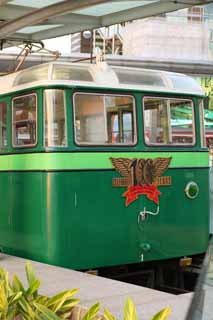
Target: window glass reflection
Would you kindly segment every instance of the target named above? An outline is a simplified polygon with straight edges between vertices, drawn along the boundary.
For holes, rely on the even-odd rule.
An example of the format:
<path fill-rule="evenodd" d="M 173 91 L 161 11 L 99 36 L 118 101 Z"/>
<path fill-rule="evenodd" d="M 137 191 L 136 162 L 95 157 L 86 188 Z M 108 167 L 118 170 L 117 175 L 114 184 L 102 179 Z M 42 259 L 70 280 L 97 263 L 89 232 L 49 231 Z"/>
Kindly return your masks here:
<path fill-rule="evenodd" d="M 7 104 L 4 102 L 0 102 L 0 148 L 7 146 L 7 132 L 6 128 L 7 124 L 7 118 L 6 120 L 7 114 Z"/>
<path fill-rule="evenodd" d="M 146 144 L 184 144 L 194 144 L 195 140 L 194 123 L 194 119 L 193 106 L 192 101 L 183 99 L 172 99 L 164 98 L 148 97 L 144 97 L 144 117 L 145 139 Z"/>
<path fill-rule="evenodd" d="M 12 111 L 13 119 L 13 145 L 18 147 L 23 146 L 34 146 L 37 141 L 37 110 L 36 95 L 34 94 L 18 97 L 13 99 Z"/>
<path fill-rule="evenodd" d="M 116 144 L 135 144 L 134 108 L 134 101 L 132 97 L 126 96 L 121 96 L 90 94 L 79 94 L 74 95 L 75 130 L 75 138 L 77 143 L 82 144 L 107 145 Z"/>
<path fill-rule="evenodd" d="M 67 138 L 66 115 L 66 108 L 64 94 L 64 90 L 54 89 L 45 90 L 44 96 L 45 118 L 45 145 L 49 147 L 54 147 L 54 146 L 58 147 L 67 146 Z"/>

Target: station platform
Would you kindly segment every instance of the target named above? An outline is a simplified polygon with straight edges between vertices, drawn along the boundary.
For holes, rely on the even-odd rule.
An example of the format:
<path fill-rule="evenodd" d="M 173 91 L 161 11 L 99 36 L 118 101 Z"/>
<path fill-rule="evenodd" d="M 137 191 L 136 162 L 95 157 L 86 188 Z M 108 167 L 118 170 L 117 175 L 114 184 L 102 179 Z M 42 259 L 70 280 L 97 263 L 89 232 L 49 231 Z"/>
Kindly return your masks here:
<path fill-rule="evenodd" d="M 117 319 L 123 319 L 123 311 L 125 302 L 127 297 L 131 297 L 136 307 L 138 318 L 142 320 L 150 320 L 152 316 L 164 307 L 171 306 L 172 312 L 168 320 L 180 320 L 185 319 L 186 314 L 192 298 L 193 294 L 189 293 L 176 296 L 172 294 L 162 292 L 155 290 L 105 278 L 64 268 L 49 265 L 33 261 L 31 261 L 33 267 L 36 275 L 41 281 L 41 285 L 39 292 L 46 295 L 51 296 L 62 291 L 75 288 L 81 288 L 77 296 L 81 300 L 80 305 L 84 308 L 88 308 L 96 302 L 101 302 L 101 311 L 106 307 L 109 311 L 115 315 Z M 3 254 L 0 254 L 0 266 L 9 272 L 10 279 L 15 273 L 27 287 L 27 282 L 25 272 L 25 265 L 28 260 Z"/>

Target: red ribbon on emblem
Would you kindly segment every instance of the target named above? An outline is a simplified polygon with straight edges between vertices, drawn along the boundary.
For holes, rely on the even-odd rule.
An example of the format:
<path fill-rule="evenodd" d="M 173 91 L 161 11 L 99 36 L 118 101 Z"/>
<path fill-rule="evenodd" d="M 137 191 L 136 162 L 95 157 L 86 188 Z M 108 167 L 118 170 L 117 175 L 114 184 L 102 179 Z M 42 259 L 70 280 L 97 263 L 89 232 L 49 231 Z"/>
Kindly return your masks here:
<path fill-rule="evenodd" d="M 125 205 L 127 206 L 137 199 L 138 199 L 138 195 L 146 195 L 148 199 L 149 199 L 153 201 L 157 204 L 159 204 L 159 199 L 158 197 L 161 193 L 157 188 L 155 185 L 146 185 L 140 186 L 142 185 L 138 185 L 134 186 L 129 186 L 127 191 L 122 195 L 126 197 L 126 200 Z"/>

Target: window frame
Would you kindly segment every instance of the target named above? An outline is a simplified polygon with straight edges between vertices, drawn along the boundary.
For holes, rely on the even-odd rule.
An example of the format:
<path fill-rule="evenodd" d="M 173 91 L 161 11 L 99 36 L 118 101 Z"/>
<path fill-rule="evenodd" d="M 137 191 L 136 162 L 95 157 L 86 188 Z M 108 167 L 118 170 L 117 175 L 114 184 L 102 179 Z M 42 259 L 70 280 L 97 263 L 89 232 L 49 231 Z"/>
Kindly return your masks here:
<path fill-rule="evenodd" d="M 36 91 L 31 93 L 25 94 L 16 96 L 12 98 L 12 116 L 11 121 L 12 127 L 11 125 L 12 133 L 12 147 L 15 148 L 32 148 L 37 146 L 38 142 L 38 99 Z M 36 104 L 35 103 L 36 109 L 36 136 L 35 143 L 33 144 L 22 145 L 18 145 L 14 144 L 14 123 L 15 123 L 13 119 L 14 113 L 14 100 L 25 97 L 27 97 L 28 96 L 35 96 L 35 100 Z"/>
<path fill-rule="evenodd" d="M 207 134 L 207 129 L 205 128 L 205 124 L 204 107 L 204 102 L 203 98 L 202 98 L 198 100 L 199 114 L 200 130 L 200 143 L 202 148 L 206 148 L 207 146 L 206 138 Z"/>
<path fill-rule="evenodd" d="M 46 148 L 51 148 L 49 149 L 57 148 L 61 149 L 62 148 L 68 148 L 69 144 L 69 136 L 68 123 L 67 118 L 68 120 L 68 112 L 67 114 L 68 106 L 66 96 L 66 89 L 62 88 L 44 88 L 43 93 L 43 137 L 42 142 L 43 140 L 43 146 Z M 49 90 L 58 90 L 63 91 L 64 112 L 65 118 L 66 139 L 66 145 L 58 145 L 52 146 L 46 145 L 45 140 L 45 119 L 46 119 L 45 116 L 46 107 L 45 102 L 45 92 Z"/>
<path fill-rule="evenodd" d="M 129 94 L 125 94 L 117 93 L 119 94 L 114 93 L 92 92 L 81 91 L 77 91 L 73 93 L 72 97 L 73 107 L 72 105 L 73 113 L 73 130 L 74 134 L 73 139 L 74 137 L 74 142 L 77 146 L 84 147 L 128 147 L 128 146 L 132 147 L 137 145 L 138 143 L 137 119 L 136 100 L 134 95 Z M 128 97 L 132 98 L 133 104 L 133 108 L 132 112 L 133 116 L 133 121 L 132 121 L 135 131 L 134 133 L 133 131 L 133 141 L 130 145 L 130 143 L 108 143 L 104 144 L 98 143 L 93 143 L 85 142 L 87 143 L 78 142 L 76 138 L 76 127 L 75 123 L 76 117 L 76 108 L 75 97 L 77 94 L 80 95 L 102 96 L 123 97 Z M 104 117 L 106 121 L 106 111 L 104 108 Z M 106 122 L 106 126 L 107 124 L 107 120 Z M 107 128 L 104 129 L 107 130 Z"/>
<path fill-rule="evenodd" d="M 142 118 L 143 124 L 143 136 L 144 144 L 149 147 L 175 147 L 191 147 L 195 146 L 197 141 L 196 132 L 196 125 L 195 108 L 195 104 L 192 98 L 184 98 L 165 96 L 145 95 L 142 98 L 142 106 L 143 120 Z M 147 98 L 152 98 L 170 100 L 178 100 L 187 101 L 191 102 L 192 108 L 192 131 L 193 137 L 192 135 L 193 140 L 192 143 L 147 143 L 146 139 L 145 138 L 145 108 L 144 99 Z M 171 122 L 171 116 L 170 118 L 170 125 L 169 130 L 172 131 Z M 171 112 L 171 106 L 169 109 L 170 109 Z M 172 113 L 170 112 L 169 112 L 170 114 Z"/>
<path fill-rule="evenodd" d="M 5 104 L 6 118 L 6 124 L 5 122 L 6 128 L 6 140 L 7 144 L 5 145 L 0 145 L 0 154 L 3 151 L 7 150 L 8 146 L 9 148 L 9 143 L 8 128 L 9 128 L 8 121 L 9 117 L 8 112 L 9 108 L 8 110 L 8 103 L 6 99 L 1 99 L 0 101 L 0 105 L 3 104 Z"/>

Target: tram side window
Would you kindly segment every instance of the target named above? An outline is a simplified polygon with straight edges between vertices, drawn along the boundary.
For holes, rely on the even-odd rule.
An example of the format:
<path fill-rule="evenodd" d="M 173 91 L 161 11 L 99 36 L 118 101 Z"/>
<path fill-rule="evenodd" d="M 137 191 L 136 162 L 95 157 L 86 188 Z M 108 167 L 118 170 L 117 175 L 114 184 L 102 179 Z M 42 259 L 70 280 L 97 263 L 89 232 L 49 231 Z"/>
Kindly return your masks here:
<path fill-rule="evenodd" d="M 45 130 L 45 145 L 49 147 L 62 147 L 67 146 L 67 137 L 66 114 L 66 107 L 65 102 L 64 91 L 59 89 L 47 89 L 44 93 L 45 118 L 45 124 L 44 122 Z"/>
<path fill-rule="evenodd" d="M 12 108 L 13 131 L 13 146 L 20 147 L 35 146 L 37 142 L 37 99 L 35 94 L 30 94 L 23 96 L 17 97 L 13 99 Z"/>
<path fill-rule="evenodd" d="M 149 97 L 145 97 L 143 103 L 144 101 L 144 120 L 145 140 L 146 144 L 150 145 L 154 144 L 185 145 L 193 145 L 195 142 L 194 117 L 194 113 L 193 104 L 191 100 L 182 99 L 166 98 Z"/>
<path fill-rule="evenodd" d="M 6 123 L 7 106 L 5 102 L 0 102 L 0 148 L 7 146 L 7 140 Z"/>
<path fill-rule="evenodd" d="M 78 144 L 106 145 L 119 144 L 126 144 L 131 145 L 136 143 L 135 124 L 135 116 L 134 101 L 132 97 L 128 96 L 96 94 L 76 93 L 74 97 L 75 131 L 75 139 Z"/>

